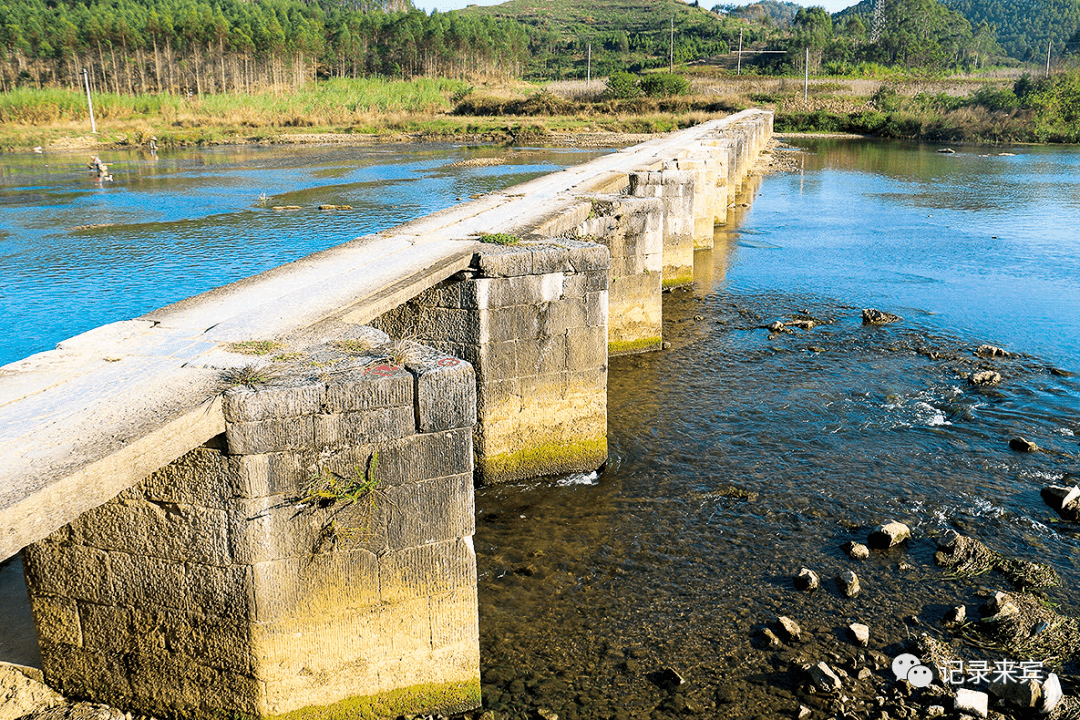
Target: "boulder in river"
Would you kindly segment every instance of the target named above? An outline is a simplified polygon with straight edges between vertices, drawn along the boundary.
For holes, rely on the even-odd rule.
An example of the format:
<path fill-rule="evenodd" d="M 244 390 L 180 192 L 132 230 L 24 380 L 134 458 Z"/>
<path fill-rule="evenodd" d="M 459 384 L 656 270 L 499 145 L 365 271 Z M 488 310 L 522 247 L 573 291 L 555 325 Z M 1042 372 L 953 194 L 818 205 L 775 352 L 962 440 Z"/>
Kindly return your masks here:
<path fill-rule="evenodd" d="M 813 685 L 820 690 L 828 692 L 840 691 L 843 683 L 839 677 L 828 664 L 823 661 L 807 668 L 806 672 Z"/>
<path fill-rule="evenodd" d="M 1030 711 L 1036 709 L 1042 702 L 1042 684 L 1036 680 L 1030 679 L 1022 682 L 1015 679 L 1007 679 L 1000 682 L 991 682 L 988 688 L 990 693 L 1018 709 Z"/>
<path fill-rule="evenodd" d="M 1010 353 L 1001 348 L 986 344 L 982 344 L 973 352 L 976 356 L 984 358 L 1005 357 L 1010 357 Z"/>
<path fill-rule="evenodd" d="M 987 717 L 988 711 L 989 698 L 986 693 L 965 688 L 959 688 L 957 691 L 954 704 L 954 708 L 958 713 L 973 715 L 977 717 L 983 718 Z"/>
<path fill-rule="evenodd" d="M 968 381 L 971 386 L 982 387 L 997 385 L 1001 382 L 1002 376 L 998 372 L 986 370 L 974 373 L 970 376 Z"/>
<path fill-rule="evenodd" d="M 848 627 L 849 635 L 854 642 L 861 647 L 867 647 L 869 644 L 869 635 L 870 631 L 867 625 L 859 623 L 851 623 Z"/>
<path fill-rule="evenodd" d="M 820 577 L 813 571 L 805 567 L 800 570 L 798 574 L 794 579 L 794 584 L 797 589 L 803 591 L 815 591 L 820 585 Z"/>
<path fill-rule="evenodd" d="M 1044 501 L 1064 519 L 1071 522 L 1080 522 L 1080 486 L 1069 487 L 1065 486 L 1050 486 L 1042 488 L 1040 493 Z"/>
<path fill-rule="evenodd" d="M 1009 446 L 1013 451 L 1020 452 L 1036 452 L 1040 450 L 1039 446 L 1037 444 L 1022 437 L 1017 437 L 1009 440 Z"/>
<path fill-rule="evenodd" d="M 840 591 L 845 597 L 854 598 L 860 593 L 861 589 L 859 578 L 853 571 L 848 570 L 841 573 L 836 578 L 836 583 Z"/>
<path fill-rule="evenodd" d="M 776 622 L 781 635 L 789 641 L 798 642 L 801 638 L 801 627 L 793 620 L 785 616 L 778 616 Z"/>
<path fill-rule="evenodd" d="M 849 541 L 842 546 L 842 548 L 852 559 L 861 560 L 865 559 L 869 557 L 869 550 L 866 545 L 852 541 Z"/>
<path fill-rule="evenodd" d="M 902 320 L 900 316 L 886 312 L 874 309 L 862 309 L 862 323 L 865 325 L 883 325 L 888 324 Z"/>
<path fill-rule="evenodd" d="M 871 548 L 880 549 L 888 549 L 897 545 L 903 542 L 909 538 L 911 534 L 910 528 L 906 525 L 900 522 L 892 521 L 879 526 L 870 533 L 868 537 L 868 544 Z"/>

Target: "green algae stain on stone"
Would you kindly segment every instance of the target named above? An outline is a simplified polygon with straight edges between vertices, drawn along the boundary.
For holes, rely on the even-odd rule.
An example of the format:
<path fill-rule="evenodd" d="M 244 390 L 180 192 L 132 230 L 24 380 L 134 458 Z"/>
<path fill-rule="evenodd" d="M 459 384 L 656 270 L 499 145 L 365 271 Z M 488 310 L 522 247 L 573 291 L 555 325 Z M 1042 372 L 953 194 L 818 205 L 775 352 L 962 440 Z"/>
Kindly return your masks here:
<path fill-rule="evenodd" d="M 663 341 L 662 337 L 656 336 L 624 341 L 609 341 L 608 346 L 608 353 L 609 357 L 646 352 L 661 349 Z"/>
<path fill-rule="evenodd" d="M 270 720 L 386 720 L 404 715 L 421 714 L 437 714 L 450 715 L 475 709 L 481 706 L 480 680 L 477 678 L 460 682 L 423 684 L 392 690 L 372 696 L 348 698 L 331 705 L 302 708 L 285 714 L 269 716 Z"/>
<path fill-rule="evenodd" d="M 515 452 L 504 453 L 486 457 L 476 456 L 476 465 L 483 482 L 490 484 L 561 473 L 591 471 L 601 466 L 607 459 L 607 436 L 600 436 L 567 443 L 547 443 L 534 445 Z"/>

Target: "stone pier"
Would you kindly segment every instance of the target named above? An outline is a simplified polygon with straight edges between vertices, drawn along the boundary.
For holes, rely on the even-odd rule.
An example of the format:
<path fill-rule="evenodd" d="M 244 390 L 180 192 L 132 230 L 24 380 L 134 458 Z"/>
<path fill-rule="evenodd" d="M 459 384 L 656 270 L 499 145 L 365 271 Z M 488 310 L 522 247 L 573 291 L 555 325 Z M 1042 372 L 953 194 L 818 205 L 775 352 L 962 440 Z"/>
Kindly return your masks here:
<path fill-rule="evenodd" d="M 160 717 L 279 716 L 333 718 L 392 717 L 403 713 L 464 711 L 480 703 L 473 498 L 472 431 L 475 420 L 474 375 L 469 364 L 422 347 L 394 348 L 383 334 L 372 330 L 307 351 L 282 367 L 271 384 L 237 385 L 223 394 L 226 431 L 23 552 L 46 678 L 62 691 Z"/>

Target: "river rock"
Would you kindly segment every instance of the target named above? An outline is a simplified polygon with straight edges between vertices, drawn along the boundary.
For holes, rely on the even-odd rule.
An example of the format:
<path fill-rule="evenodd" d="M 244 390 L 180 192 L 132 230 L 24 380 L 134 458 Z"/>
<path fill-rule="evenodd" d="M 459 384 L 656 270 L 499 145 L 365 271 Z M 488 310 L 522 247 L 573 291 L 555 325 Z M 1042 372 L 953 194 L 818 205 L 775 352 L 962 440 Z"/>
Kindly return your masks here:
<path fill-rule="evenodd" d="M 954 705 L 954 709 L 959 713 L 968 713 L 983 718 L 987 717 L 989 697 L 986 693 L 965 688 L 959 688 L 956 693 Z"/>
<path fill-rule="evenodd" d="M 1054 711 L 1058 704 L 1063 699 L 1063 693 L 1058 676 L 1054 673 L 1050 673 L 1042 684 L 1042 698 L 1039 709 L 1040 714 L 1048 714 Z"/>
<path fill-rule="evenodd" d="M 1040 449 L 1037 444 L 1022 437 L 1010 439 L 1009 444 L 1010 449 L 1017 452 L 1035 452 Z"/>
<path fill-rule="evenodd" d="M 842 682 L 838 675 L 832 670 L 826 662 L 822 661 L 814 665 L 812 665 L 805 670 L 807 674 L 814 686 L 821 690 L 828 692 L 839 691 L 842 686 Z"/>
<path fill-rule="evenodd" d="M 761 630 L 761 635 L 765 640 L 769 648 L 775 650 L 782 649 L 784 646 L 782 641 L 772 629 L 766 627 Z"/>
<path fill-rule="evenodd" d="M 946 154 L 955 154 L 955 150 L 951 148 L 946 147 L 944 148 L 940 148 L 936 150 L 937 153 Z"/>
<path fill-rule="evenodd" d="M 848 626 L 849 634 L 852 640 L 858 645 L 862 647 L 867 647 L 869 644 L 869 635 L 870 631 L 868 626 L 860 623 L 853 623 Z"/>
<path fill-rule="evenodd" d="M 984 622 L 993 623 L 1002 621 L 1019 613 L 1019 609 L 1010 597 L 1009 593 L 998 591 L 980 608 L 980 613 Z"/>
<path fill-rule="evenodd" d="M 803 567 L 794 579 L 794 584 L 796 589 L 809 592 L 817 589 L 820 585 L 820 578 L 813 570 Z"/>
<path fill-rule="evenodd" d="M 0 720 L 14 720 L 64 703 L 64 698 L 43 683 L 39 671 L 7 663 L 0 663 Z"/>
<path fill-rule="evenodd" d="M 319 205 L 319 210 L 350 210 L 354 208 L 350 205 L 321 204 L 323 205 Z"/>
<path fill-rule="evenodd" d="M 656 677 L 656 684 L 663 689 L 670 691 L 674 691 L 684 684 L 685 680 L 677 671 L 670 667 L 665 667 Z"/>
<path fill-rule="evenodd" d="M 888 324 L 902 320 L 901 316 L 874 309 L 862 309 L 862 323 L 865 325 L 883 325 Z"/>
<path fill-rule="evenodd" d="M 866 545 L 852 541 L 848 541 L 842 548 L 852 559 L 862 560 L 869 557 L 869 550 Z"/>
<path fill-rule="evenodd" d="M 1080 521 L 1080 486 L 1049 486 L 1042 489 L 1040 493 L 1043 500 L 1064 519 L 1074 523 Z"/>
<path fill-rule="evenodd" d="M 801 627 L 793 620 L 785 616 L 778 616 L 776 620 L 777 627 L 783 637 L 790 641 L 797 642 L 801 640 Z"/>
<path fill-rule="evenodd" d="M 1031 679 L 1021 682 L 1014 680 L 990 683 L 989 688 L 990 693 L 1019 709 L 1030 710 L 1040 706 L 1042 699 L 1042 685 L 1036 680 Z"/>
<path fill-rule="evenodd" d="M 953 608 L 947 612 L 943 619 L 946 624 L 962 624 L 966 619 L 966 606 L 961 605 Z"/>
<path fill-rule="evenodd" d="M 1010 357 L 1010 353 L 1000 348 L 986 344 L 980 346 L 973 352 L 976 356 L 984 358 L 1005 357 Z"/>
<path fill-rule="evenodd" d="M 1000 373 L 993 371 L 981 371 L 973 374 L 969 379 L 969 384 L 976 386 L 991 386 L 999 384 L 1002 379 Z"/>
<path fill-rule="evenodd" d="M 888 523 L 883 524 L 871 532 L 868 538 L 868 543 L 871 548 L 882 549 L 887 549 L 895 546 L 903 542 L 909 538 L 911 533 L 910 528 L 906 525 L 902 523 L 893 521 Z"/>
<path fill-rule="evenodd" d="M 841 573 L 835 580 L 840 591 L 845 597 L 852 598 L 856 597 L 861 591 L 860 581 L 855 573 L 851 569 Z"/>

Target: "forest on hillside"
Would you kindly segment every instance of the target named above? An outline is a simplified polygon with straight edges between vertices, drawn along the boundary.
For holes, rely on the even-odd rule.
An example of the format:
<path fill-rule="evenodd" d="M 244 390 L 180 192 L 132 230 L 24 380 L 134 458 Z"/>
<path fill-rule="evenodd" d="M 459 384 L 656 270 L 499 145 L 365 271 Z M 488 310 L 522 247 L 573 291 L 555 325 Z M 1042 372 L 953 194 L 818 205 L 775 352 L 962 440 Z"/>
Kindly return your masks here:
<path fill-rule="evenodd" d="M 794 9 L 792 2 L 765 0 L 757 12 L 724 4 L 708 9 L 676 0 L 509 0 L 497 6 L 473 6 L 459 11 L 425 14 L 406 0 L 0 0 L 0 91 L 20 87 L 78 87 L 85 67 L 92 90 L 122 93 L 221 93 L 298 87 L 314 79 L 369 77 L 444 77 L 477 80 L 520 78 L 543 80 L 605 76 L 618 71 L 638 72 L 668 65 L 715 62 L 743 43 L 745 49 L 778 51 L 770 55 L 749 55 L 742 67 L 772 74 L 801 70 L 808 55 L 813 72 L 848 75 L 865 72 L 868 63 L 937 72 L 975 69 L 1003 54 L 997 37 L 1031 56 L 1045 41 L 1047 18 L 1056 19 L 1055 36 L 1064 44 L 1080 27 L 1080 0 L 888 0 L 883 33 L 873 34 L 873 0 L 867 0 L 835 16 L 815 7 Z M 995 22 L 1011 22 L 1022 1 L 1038 8 L 1005 30 Z M 972 23 L 962 13 L 977 13 L 987 19 Z"/>
<path fill-rule="evenodd" d="M 962 14 L 974 25 L 985 23 L 995 28 L 997 41 L 1008 55 L 1021 60 L 1036 61 L 1045 58 L 1049 42 L 1057 49 L 1056 55 L 1070 53 L 1075 54 L 1078 48 L 1074 34 L 1080 31 L 1080 0 L 943 0 L 946 6 Z"/>
<path fill-rule="evenodd" d="M 94 90 L 121 92 L 219 93 L 295 87 L 317 77 L 520 76 L 529 55 L 529 35 L 520 23 L 453 13 L 428 15 L 412 7 L 410 0 L 256 0 L 22 0 L 0 3 L 0 45 L 8 50 L 0 60 L 0 91 L 17 86 L 80 86 L 82 69 L 87 67 Z"/>

